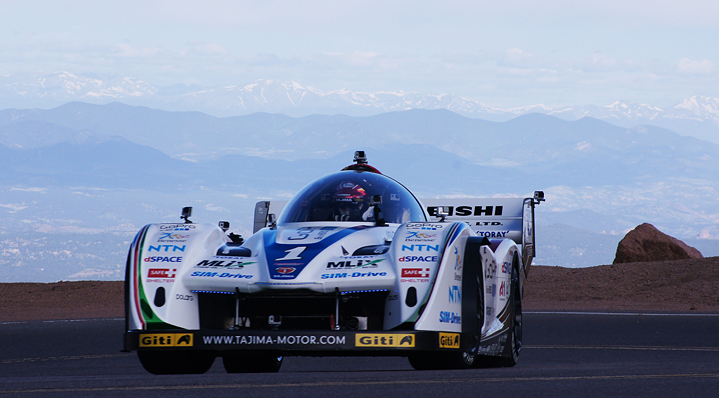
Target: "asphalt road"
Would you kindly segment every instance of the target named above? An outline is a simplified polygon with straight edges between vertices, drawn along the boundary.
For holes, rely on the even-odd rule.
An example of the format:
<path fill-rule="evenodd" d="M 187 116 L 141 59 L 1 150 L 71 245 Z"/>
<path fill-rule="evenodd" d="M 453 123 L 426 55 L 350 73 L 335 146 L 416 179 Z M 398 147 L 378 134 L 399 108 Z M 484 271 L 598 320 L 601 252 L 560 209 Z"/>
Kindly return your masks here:
<path fill-rule="evenodd" d="M 457 371 L 414 371 L 405 358 L 312 358 L 296 357 L 286 358 L 281 371 L 274 374 L 226 374 L 219 359 L 205 375 L 155 376 L 144 372 L 135 354 L 120 353 L 124 321 L 117 319 L 74 321 L 0 323 L 0 395 L 63 397 L 99 396 L 208 397 L 233 395 L 247 397 L 321 397 L 325 396 L 380 397 L 430 396 L 440 398 L 455 396 L 608 397 L 702 397 L 719 396 L 719 324 L 719 314 L 658 315 L 563 313 L 526 313 L 524 319 L 524 346 L 519 363 L 515 368 L 481 369 Z"/>

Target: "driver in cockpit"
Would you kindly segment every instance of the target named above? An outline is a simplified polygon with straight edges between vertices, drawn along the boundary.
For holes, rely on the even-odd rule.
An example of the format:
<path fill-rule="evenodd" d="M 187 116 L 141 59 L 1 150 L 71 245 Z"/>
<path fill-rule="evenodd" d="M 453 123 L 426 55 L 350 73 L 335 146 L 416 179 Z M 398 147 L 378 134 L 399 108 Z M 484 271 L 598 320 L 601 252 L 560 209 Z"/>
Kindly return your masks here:
<path fill-rule="evenodd" d="M 332 197 L 334 203 L 333 220 L 336 221 L 357 221 L 355 222 L 372 221 L 374 218 L 374 209 L 369 203 L 369 196 L 363 187 L 351 181 L 341 182 Z"/>

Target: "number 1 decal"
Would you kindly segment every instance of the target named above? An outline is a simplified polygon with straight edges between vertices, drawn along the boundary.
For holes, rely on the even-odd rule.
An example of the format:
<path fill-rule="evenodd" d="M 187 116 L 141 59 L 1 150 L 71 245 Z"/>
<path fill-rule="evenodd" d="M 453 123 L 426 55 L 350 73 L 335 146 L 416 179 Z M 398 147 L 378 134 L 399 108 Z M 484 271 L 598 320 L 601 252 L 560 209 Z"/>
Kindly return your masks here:
<path fill-rule="evenodd" d="M 288 253 L 284 257 L 276 259 L 275 261 L 294 260 L 298 260 L 303 258 L 299 256 L 305 251 L 305 249 L 308 247 L 304 246 L 299 246 L 292 249 L 287 250 L 284 252 Z"/>

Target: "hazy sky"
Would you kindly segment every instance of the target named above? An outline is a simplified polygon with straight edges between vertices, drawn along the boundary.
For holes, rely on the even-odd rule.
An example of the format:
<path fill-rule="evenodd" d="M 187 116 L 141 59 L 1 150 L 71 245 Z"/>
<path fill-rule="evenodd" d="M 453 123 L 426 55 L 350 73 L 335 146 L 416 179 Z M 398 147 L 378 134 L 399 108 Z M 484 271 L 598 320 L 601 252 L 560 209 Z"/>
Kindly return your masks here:
<path fill-rule="evenodd" d="M 719 0 L 613 0 L 395 1 L 390 0 L 216 1 L 212 2 L 186 1 L 28 1 L 0 0 L 0 74 L 65 71 L 80 74 L 133 76 L 155 85 L 187 84 L 210 85 L 248 84 L 256 79 L 292 80 L 327 91 L 343 88 L 359 91 L 413 91 L 456 94 L 502 108 L 542 103 L 549 105 L 597 104 L 604 105 L 619 99 L 668 106 L 695 94 L 719 97 Z"/>

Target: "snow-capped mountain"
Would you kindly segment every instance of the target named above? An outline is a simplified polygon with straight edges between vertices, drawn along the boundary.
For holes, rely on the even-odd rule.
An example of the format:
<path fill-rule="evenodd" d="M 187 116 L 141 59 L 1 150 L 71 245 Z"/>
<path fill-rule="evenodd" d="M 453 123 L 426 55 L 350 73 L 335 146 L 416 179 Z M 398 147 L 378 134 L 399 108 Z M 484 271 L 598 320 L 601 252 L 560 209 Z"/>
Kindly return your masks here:
<path fill-rule="evenodd" d="M 540 104 L 524 107 L 503 109 L 451 94 L 430 94 L 400 91 L 386 92 L 361 92 L 344 89 L 325 91 L 295 82 L 283 82 L 275 80 L 258 80 L 249 84 L 207 87 L 177 85 L 165 87 L 156 86 L 135 78 L 115 76 L 106 78 L 96 76 L 76 75 L 65 71 L 46 74 L 19 74 L 0 76 L 0 109 L 15 108 L 51 108 L 73 101 L 104 104 L 114 101 L 172 111 L 199 111 L 215 116 L 236 116 L 259 112 L 280 113 L 295 117 L 317 114 L 342 114 L 352 116 L 367 116 L 387 112 L 414 109 L 446 109 L 465 116 L 493 121 L 504 121 L 529 113 L 542 113 L 568 120 L 575 120 L 588 116 L 626 127 L 632 127 L 639 124 L 652 124 L 719 143 L 719 97 L 693 96 L 668 109 L 629 101 L 619 101 L 603 106 L 594 105 L 551 107 Z M 697 127 L 697 123 L 705 124 Z"/>
<path fill-rule="evenodd" d="M 26 100 L 20 102 L 53 103 L 65 103 L 71 101 L 104 102 L 129 98 L 150 97 L 157 93 L 157 88 L 143 81 L 130 77 L 122 77 L 100 78 L 87 76 L 81 77 L 68 72 L 57 72 L 41 75 L 29 75 L 25 76 L 13 75 L 7 75 L 0 77 L 0 101 L 4 102 L 16 100 Z"/>
<path fill-rule="evenodd" d="M 710 120 L 716 123 L 719 123 L 719 98 L 700 96 L 694 96 L 685 100 L 673 107 L 673 111 L 669 117 L 680 118 L 685 118 L 700 121 Z"/>

